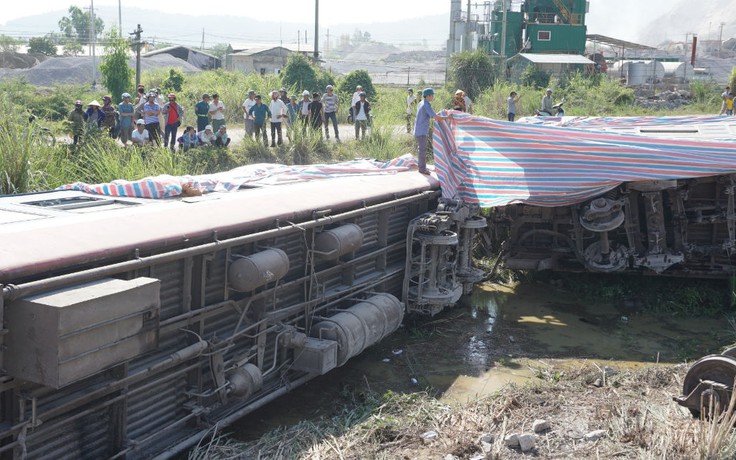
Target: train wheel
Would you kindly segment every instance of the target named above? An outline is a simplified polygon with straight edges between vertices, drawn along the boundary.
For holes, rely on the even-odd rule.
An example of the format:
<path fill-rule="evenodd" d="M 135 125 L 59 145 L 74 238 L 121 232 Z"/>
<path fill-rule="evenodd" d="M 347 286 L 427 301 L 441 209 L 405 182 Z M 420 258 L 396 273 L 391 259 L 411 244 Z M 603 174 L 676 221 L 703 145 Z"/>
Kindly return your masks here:
<path fill-rule="evenodd" d="M 728 406 L 730 396 L 736 377 L 736 358 L 720 355 L 709 355 L 695 362 L 686 375 L 683 384 L 683 395 L 687 396 L 700 386 L 701 391 L 697 399 L 700 403 L 694 408 L 691 404 L 688 408 L 694 416 L 699 416 L 703 407 L 707 408 L 711 398 L 715 398 L 721 411 Z M 704 381 L 713 382 L 717 385 L 700 385 Z"/>

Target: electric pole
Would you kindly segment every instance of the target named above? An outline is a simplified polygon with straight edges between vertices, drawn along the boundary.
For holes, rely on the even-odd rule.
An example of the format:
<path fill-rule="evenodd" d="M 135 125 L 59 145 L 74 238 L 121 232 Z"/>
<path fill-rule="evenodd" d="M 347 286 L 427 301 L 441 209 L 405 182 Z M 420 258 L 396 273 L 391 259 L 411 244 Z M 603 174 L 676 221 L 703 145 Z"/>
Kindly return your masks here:
<path fill-rule="evenodd" d="M 319 30 L 319 0 L 315 0 L 315 23 L 314 46 L 314 51 L 313 56 L 316 63 L 319 59 L 319 48 L 318 44 L 319 40 L 318 38 Z"/>
<path fill-rule="evenodd" d="M 726 23 L 722 22 L 720 24 L 719 39 L 718 56 L 720 59 L 721 55 L 722 41 L 723 28 L 725 24 Z"/>
<path fill-rule="evenodd" d="M 128 35 L 135 36 L 135 40 L 134 44 L 136 52 L 136 89 L 140 83 L 141 71 L 140 67 L 141 57 L 141 35 L 143 31 L 139 23 L 137 29 Z"/>
<path fill-rule="evenodd" d="M 202 32 L 202 39 L 200 49 L 203 50 L 204 50 L 205 40 L 205 30 L 203 27 Z"/>
<path fill-rule="evenodd" d="M 91 45 L 92 67 L 92 88 L 96 87 L 96 42 L 95 21 L 94 6 L 94 2 L 95 1 L 91 0 L 90 15 L 90 23 Z"/>

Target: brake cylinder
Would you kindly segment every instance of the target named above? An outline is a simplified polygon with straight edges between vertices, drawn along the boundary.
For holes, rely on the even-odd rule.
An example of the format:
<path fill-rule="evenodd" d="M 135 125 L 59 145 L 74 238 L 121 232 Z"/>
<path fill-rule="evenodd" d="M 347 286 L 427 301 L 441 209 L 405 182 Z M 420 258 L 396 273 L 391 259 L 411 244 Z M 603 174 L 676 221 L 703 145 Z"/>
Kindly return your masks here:
<path fill-rule="evenodd" d="M 270 282 L 276 281 L 280 279 L 288 273 L 290 266 L 289 260 L 287 255 L 282 249 L 272 248 L 245 257 L 239 258 L 232 262 L 228 269 L 228 275 L 229 287 L 234 290 L 242 292 L 249 292 Z"/>

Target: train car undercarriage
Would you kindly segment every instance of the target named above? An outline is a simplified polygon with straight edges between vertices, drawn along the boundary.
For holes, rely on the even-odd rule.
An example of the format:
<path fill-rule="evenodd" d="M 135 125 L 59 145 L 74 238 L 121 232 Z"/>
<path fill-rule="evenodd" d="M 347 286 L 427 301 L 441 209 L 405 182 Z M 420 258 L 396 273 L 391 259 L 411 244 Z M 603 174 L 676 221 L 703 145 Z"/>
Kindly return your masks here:
<path fill-rule="evenodd" d="M 362 177 L 241 191 L 216 197 L 159 201 L 94 197 L 76 192 L 60 192 L 5 198 L 0 204 L 4 242 L 0 272 L 3 322 L 0 386 L 0 459 L 168 459 L 199 441 L 214 426 L 227 425 L 312 378 L 341 365 L 398 328 L 406 312 L 434 314 L 451 305 L 481 277 L 470 265 L 470 238 L 486 221 L 463 202 L 437 201 L 438 183 L 414 172 L 388 177 Z M 81 233 L 95 227 L 95 237 Z"/>

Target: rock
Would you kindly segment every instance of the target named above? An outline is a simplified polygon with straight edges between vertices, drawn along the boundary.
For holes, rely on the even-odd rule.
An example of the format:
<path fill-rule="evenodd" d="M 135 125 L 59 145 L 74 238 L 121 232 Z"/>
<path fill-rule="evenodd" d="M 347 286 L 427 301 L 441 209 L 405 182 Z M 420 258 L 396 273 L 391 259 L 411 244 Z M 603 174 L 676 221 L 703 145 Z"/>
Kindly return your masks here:
<path fill-rule="evenodd" d="M 486 454 L 490 453 L 493 447 L 493 444 L 491 443 L 485 442 L 481 442 L 481 449 L 484 454 Z"/>
<path fill-rule="evenodd" d="M 452 454 L 447 454 L 444 458 L 444 460 L 459 460 L 459 457 L 456 456 Z"/>
<path fill-rule="evenodd" d="M 599 378 L 595 380 L 592 385 L 599 388 L 603 386 L 602 380 Z"/>
<path fill-rule="evenodd" d="M 486 455 L 482 453 L 478 453 L 470 457 L 469 460 L 484 460 L 486 457 Z"/>
<path fill-rule="evenodd" d="M 494 441 L 494 437 L 492 434 L 488 433 L 484 433 L 479 439 L 479 442 L 493 443 Z"/>
<path fill-rule="evenodd" d="M 438 433 L 435 431 L 430 431 L 423 433 L 421 436 L 422 439 L 427 440 L 433 440 L 437 438 L 438 437 Z"/>
<path fill-rule="evenodd" d="M 519 435 L 515 433 L 513 433 L 508 435 L 504 438 L 504 442 L 507 447 L 519 447 Z"/>
<path fill-rule="evenodd" d="M 526 433 L 519 436 L 518 437 L 519 444 L 522 452 L 528 452 L 534 449 L 536 441 L 536 436 L 530 433 Z"/>
<path fill-rule="evenodd" d="M 587 441 L 596 441 L 606 436 L 607 433 L 606 430 L 596 430 L 585 434 L 584 439 Z"/>
<path fill-rule="evenodd" d="M 550 429 L 550 425 L 549 422 L 543 419 L 538 419 L 534 421 L 532 426 L 535 433 L 541 433 L 546 431 Z"/>

